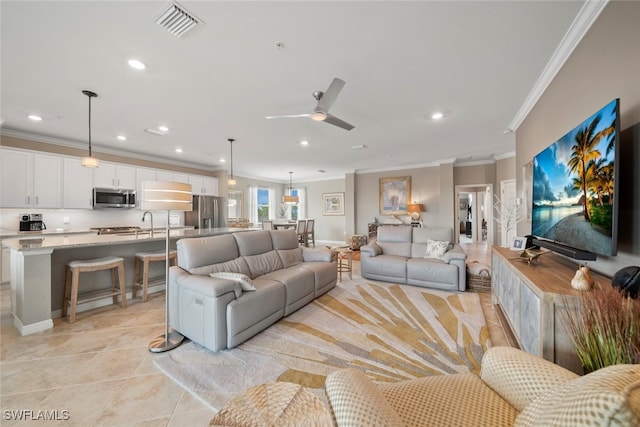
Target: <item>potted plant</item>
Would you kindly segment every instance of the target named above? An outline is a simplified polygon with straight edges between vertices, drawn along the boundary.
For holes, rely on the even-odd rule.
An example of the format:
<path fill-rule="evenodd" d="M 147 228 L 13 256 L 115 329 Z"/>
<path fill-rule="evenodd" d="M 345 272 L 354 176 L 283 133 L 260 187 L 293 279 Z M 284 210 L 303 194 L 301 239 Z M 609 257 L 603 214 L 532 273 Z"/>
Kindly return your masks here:
<path fill-rule="evenodd" d="M 579 304 L 572 304 L 565 300 L 566 326 L 579 359 L 586 373 L 614 364 L 629 364 L 640 363 L 640 300 L 629 298 L 613 287 L 606 287 L 580 292 Z"/>

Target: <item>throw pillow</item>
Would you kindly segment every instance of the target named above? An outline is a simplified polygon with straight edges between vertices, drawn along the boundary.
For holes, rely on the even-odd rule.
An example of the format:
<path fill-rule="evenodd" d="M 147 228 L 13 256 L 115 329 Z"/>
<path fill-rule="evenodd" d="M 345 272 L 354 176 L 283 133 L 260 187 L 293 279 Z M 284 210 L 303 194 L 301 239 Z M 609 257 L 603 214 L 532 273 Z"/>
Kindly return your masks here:
<path fill-rule="evenodd" d="M 424 258 L 431 258 L 442 259 L 447 251 L 448 250 L 449 242 L 447 241 L 439 241 L 428 239 L 427 242 L 426 252 Z"/>
<path fill-rule="evenodd" d="M 231 280 L 239 283 L 244 291 L 255 291 L 256 289 L 254 282 L 246 275 L 241 273 L 225 272 L 218 272 L 216 273 L 211 273 L 210 276 L 216 278 Z"/>

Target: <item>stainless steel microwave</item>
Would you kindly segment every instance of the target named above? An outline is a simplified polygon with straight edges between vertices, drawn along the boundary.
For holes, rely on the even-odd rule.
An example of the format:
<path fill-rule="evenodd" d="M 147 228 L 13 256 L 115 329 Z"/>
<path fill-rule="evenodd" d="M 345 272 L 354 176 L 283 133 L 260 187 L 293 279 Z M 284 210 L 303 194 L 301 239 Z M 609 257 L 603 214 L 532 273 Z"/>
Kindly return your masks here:
<path fill-rule="evenodd" d="M 97 209 L 104 208 L 136 208 L 136 190 L 100 188 L 93 188 L 93 207 Z"/>

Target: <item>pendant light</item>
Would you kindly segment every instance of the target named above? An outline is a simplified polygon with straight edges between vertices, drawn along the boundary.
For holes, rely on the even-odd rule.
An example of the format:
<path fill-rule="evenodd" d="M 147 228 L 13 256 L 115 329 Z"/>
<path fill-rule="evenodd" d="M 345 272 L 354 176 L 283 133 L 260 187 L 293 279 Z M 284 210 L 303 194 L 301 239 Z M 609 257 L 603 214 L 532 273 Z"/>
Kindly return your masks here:
<path fill-rule="evenodd" d="M 289 195 L 287 195 L 283 196 L 283 203 L 291 205 L 296 204 L 300 201 L 299 200 L 298 196 L 293 196 L 292 193 L 292 173 L 294 172 L 289 172 L 290 176 L 290 178 Z"/>
<path fill-rule="evenodd" d="M 89 146 L 89 157 L 82 157 L 81 162 L 82 166 L 90 168 L 97 168 L 99 165 L 99 161 L 97 157 L 92 157 L 91 136 L 91 98 L 99 96 L 95 92 L 84 90 L 81 92 L 89 98 L 89 121 L 88 119 L 89 127 L 88 125 L 89 131 L 89 140 L 88 138 Z"/>
<path fill-rule="evenodd" d="M 228 180 L 228 185 L 230 186 L 234 186 L 236 185 L 236 181 L 233 174 L 233 143 L 235 140 L 231 138 L 228 139 L 228 140 L 230 144 L 230 177 Z"/>

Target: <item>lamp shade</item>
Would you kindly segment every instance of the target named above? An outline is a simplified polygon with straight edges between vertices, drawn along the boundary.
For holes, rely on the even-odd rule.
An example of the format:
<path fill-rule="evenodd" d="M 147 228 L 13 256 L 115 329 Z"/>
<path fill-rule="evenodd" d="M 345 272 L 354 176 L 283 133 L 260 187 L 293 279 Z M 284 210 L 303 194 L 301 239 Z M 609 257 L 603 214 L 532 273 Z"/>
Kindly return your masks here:
<path fill-rule="evenodd" d="M 143 192 L 141 205 L 141 209 L 156 210 L 192 211 L 192 186 L 188 184 L 176 182 L 154 181 L 144 181 L 142 185 Z"/>
<path fill-rule="evenodd" d="M 424 212 L 425 210 L 425 205 L 420 203 L 411 203 L 413 204 L 408 204 L 407 209 L 408 212 L 411 213 L 417 213 Z"/>

